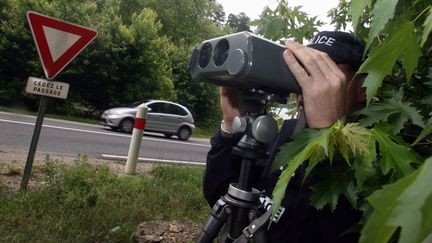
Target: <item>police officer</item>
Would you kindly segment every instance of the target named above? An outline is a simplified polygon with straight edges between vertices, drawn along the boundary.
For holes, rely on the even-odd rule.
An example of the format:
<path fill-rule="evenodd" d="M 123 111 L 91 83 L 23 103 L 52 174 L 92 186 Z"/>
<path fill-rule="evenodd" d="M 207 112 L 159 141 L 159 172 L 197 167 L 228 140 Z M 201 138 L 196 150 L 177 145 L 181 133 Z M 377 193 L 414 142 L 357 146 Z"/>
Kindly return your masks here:
<path fill-rule="evenodd" d="M 326 128 L 364 104 L 365 100 L 365 91 L 362 87 L 364 76 L 355 74 L 361 64 L 365 43 L 350 33 L 334 31 L 325 31 L 317 34 L 306 47 L 289 39 L 285 45 L 286 49 L 283 54 L 286 64 L 295 77 L 302 89 L 302 95 L 297 97 L 298 110 L 303 108 L 308 128 Z M 288 186 L 282 205 L 284 211 L 278 222 L 271 225 L 269 233 L 272 242 L 356 242 L 359 235 L 346 232 L 361 218 L 361 213 L 353 208 L 345 198 L 341 197 L 336 210 L 333 212 L 327 207 L 319 211 L 309 204 L 312 193 L 309 187 L 315 184 L 320 178 L 308 178 L 304 180 L 304 164 L 295 174 Z M 240 116 L 242 112 L 237 92 L 221 86 L 220 91 L 220 103 L 223 115 L 221 129 L 211 138 L 211 148 L 207 157 L 207 163 L 203 183 L 204 196 L 211 207 L 220 197 L 226 194 L 230 182 L 237 182 L 240 172 L 241 158 L 231 152 L 241 137 L 232 133 L 231 124 L 235 116 Z M 290 141 L 293 129 L 296 123 L 296 119 L 285 121 L 276 140 L 272 146 L 269 160 L 253 172 L 253 186 L 261 190 L 265 189 L 267 194 L 271 195 L 278 173 L 269 176 L 268 170 L 281 145 Z"/>

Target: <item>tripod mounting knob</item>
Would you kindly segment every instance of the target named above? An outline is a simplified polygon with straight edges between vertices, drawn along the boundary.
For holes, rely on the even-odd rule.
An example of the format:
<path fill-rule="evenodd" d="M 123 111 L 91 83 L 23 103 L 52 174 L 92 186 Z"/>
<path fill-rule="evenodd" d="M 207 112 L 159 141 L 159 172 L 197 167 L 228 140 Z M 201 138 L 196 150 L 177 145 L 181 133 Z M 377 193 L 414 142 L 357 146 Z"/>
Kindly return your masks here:
<path fill-rule="evenodd" d="M 267 144 L 271 143 L 275 138 L 277 134 L 278 130 L 277 121 L 276 123 L 275 119 L 270 116 L 266 115 L 261 115 L 254 120 L 252 124 L 252 134 L 255 139 L 260 142 Z"/>
<path fill-rule="evenodd" d="M 245 132 L 248 128 L 248 120 L 252 123 L 251 128 L 253 138 L 262 143 L 268 144 L 274 140 L 277 134 L 278 128 L 277 123 L 273 117 L 266 115 L 261 115 L 254 119 L 250 119 L 246 119 L 246 117 L 240 117 L 236 116 L 232 122 L 232 129 L 233 133 L 241 133 Z"/>
<path fill-rule="evenodd" d="M 243 117 L 241 117 L 235 116 L 232 122 L 232 129 L 234 133 L 242 133 L 246 131 L 247 127 L 247 122 L 245 118 Z"/>

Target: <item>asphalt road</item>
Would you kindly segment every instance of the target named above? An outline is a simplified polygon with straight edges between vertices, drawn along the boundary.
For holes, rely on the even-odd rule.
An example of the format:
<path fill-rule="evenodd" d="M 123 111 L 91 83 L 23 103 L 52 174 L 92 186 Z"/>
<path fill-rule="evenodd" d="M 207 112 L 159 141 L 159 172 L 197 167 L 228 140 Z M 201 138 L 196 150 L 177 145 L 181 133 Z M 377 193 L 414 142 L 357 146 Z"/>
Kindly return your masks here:
<path fill-rule="evenodd" d="M 53 154 L 60 154 L 69 156 L 86 155 L 92 158 L 112 159 L 121 160 L 126 159 L 131 141 L 131 135 L 113 131 L 101 125 L 92 125 L 55 119 L 45 118 L 40 135 L 36 153 Z M 206 154 L 210 148 L 209 140 L 205 139 L 191 138 L 187 141 L 180 141 L 174 136 L 171 138 L 166 138 L 161 134 L 145 133 L 140 148 L 139 161 L 156 161 L 170 163 L 205 163 Z M 36 117 L 25 115 L 4 112 L 0 112 L 0 151 L 13 150 L 27 152 L 29 149 L 35 125 Z"/>

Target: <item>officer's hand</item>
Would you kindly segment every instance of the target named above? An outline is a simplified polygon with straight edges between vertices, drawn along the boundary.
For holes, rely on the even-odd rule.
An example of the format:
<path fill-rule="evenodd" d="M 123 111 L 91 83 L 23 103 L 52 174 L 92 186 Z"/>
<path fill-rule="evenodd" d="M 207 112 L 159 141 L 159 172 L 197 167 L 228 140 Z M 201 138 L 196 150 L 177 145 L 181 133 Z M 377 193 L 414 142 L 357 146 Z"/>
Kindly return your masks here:
<path fill-rule="evenodd" d="M 345 106 L 347 79 L 345 75 L 331 58 L 325 53 L 302 45 L 292 41 L 286 41 L 286 49 L 283 55 L 286 63 L 298 82 L 302 89 L 303 106 L 307 123 L 310 128 L 322 128 L 330 126 L 339 119 L 345 115 Z"/>

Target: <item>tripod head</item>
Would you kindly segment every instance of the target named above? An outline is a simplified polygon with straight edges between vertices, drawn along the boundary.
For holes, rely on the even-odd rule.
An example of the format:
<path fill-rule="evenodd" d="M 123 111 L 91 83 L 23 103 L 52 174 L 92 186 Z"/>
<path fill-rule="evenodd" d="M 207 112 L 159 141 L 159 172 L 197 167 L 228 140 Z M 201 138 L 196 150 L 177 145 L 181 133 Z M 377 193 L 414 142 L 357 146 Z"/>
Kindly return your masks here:
<path fill-rule="evenodd" d="M 254 89 L 243 91 L 241 94 L 242 105 L 245 111 L 246 115 L 241 117 L 235 117 L 232 123 L 232 129 L 234 133 L 241 133 L 243 135 L 237 144 L 233 149 L 233 153 L 242 157 L 242 164 L 240 172 L 239 181 L 235 187 L 241 190 L 250 191 L 252 187 L 251 172 L 255 166 L 258 159 L 266 159 L 268 156 L 267 149 L 270 143 L 275 140 L 278 130 L 277 123 L 274 118 L 266 114 L 265 106 L 269 101 L 278 102 L 283 102 L 283 97 L 260 90 Z"/>
<path fill-rule="evenodd" d="M 273 141 L 278 131 L 277 123 L 274 118 L 266 114 L 265 106 L 269 101 L 282 103 L 286 102 L 286 98 L 260 90 L 254 89 L 241 92 L 241 97 L 244 109 L 246 111 L 246 115 L 242 117 L 235 117 L 232 124 L 232 129 L 234 133 L 242 133 L 244 134 L 234 149 L 233 152 L 238 155 L 251 159 L 258 159 L 265 158 L 268 145 Z"/>

